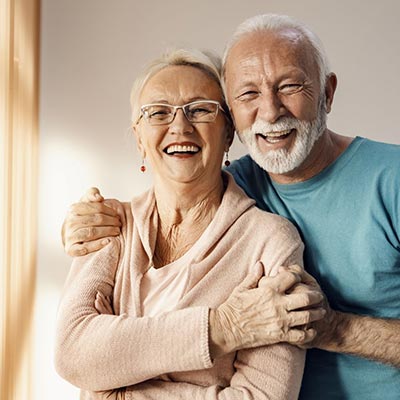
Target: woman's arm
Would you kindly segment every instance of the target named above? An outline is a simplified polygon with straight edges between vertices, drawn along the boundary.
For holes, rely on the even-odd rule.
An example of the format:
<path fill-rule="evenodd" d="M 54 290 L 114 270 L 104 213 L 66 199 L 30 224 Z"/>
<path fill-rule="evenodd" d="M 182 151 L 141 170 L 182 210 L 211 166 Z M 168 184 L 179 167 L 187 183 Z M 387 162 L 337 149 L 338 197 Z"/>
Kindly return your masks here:
<path fill-rule="evenodd" d="M 183 371 L 210 368 L 212 364 L 209 353 L 208 340 L 208 315 L 209 311 L 207 307 L 196 307 L 172 312 L 151 318 L 146 317 L 138 318 L 125 315 L 100 315 L 94 306 L 98 290 L 106 296 L 110 296 L 113 290 L 115 274 L 119 260 L 120 248 L 119 239 L 111 239 L 110 243 L 97 253 L 75 259 L 70 272 L 59 308 L 56 338 L 55 361 L 57 371 L 64 378 L 80 388 L 94 391 L 107 390 L 138 383 L 171 371 Z"/>
<path fill-rule="evenodd" d="M 293 346 L 285 344 L 278 344 L 238 352 L 234 363 L 235 373 L 232 378 L 229 386 L 224 388 L 217 385 L 213 385 L 206 387 L 184 382 L 151 380 L 125 388 L 120 394 L 124 400 L 133 399 L 137 400 L 158 399 L 188 399 L 192 398 L 213 400 L 222 399 L 236 400 L 251 399 L 279 399 L 286 400 L 297 399 L 304 367 L 304 352 Z M 96 299 L 96 308 L 100 313 L 109 314 L 113 313 L 109 300 L 99 293 Z M 97 398 L 102 399 L 116 394 L 107 392 L 105 393 L 91 393 Z"/>
<path fill-rule="evenodd" d="M 126 388 L 124 400 L 145 400 L 152 399 L 179 400 L 183 399 L 214 400 L 294 400 L 298 398 L 304 366 L 305 352 L 293 346 L 286 344 L 279 344 L 266 347 L 238 351 L 234 366 L 236 370 L 228 387 L 222 387 L 217 385 L 203 386 L 182 382 L 152 380 Z"/>

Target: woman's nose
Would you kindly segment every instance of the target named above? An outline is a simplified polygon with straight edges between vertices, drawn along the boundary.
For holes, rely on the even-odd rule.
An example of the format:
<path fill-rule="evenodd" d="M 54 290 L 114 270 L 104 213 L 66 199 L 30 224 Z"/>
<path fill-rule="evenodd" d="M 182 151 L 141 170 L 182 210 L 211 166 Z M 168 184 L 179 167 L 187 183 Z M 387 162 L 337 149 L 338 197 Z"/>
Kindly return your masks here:
<path fill-rule="evenodd" d="M 170 124 L 169 129 L 172 133 L 179 134 L 189 134 L 193 132 L 194 128 L 193 124 L 188 120 L 183 110 L 184 109 L 177 109 L 175 116 L 173 120 Z"/>

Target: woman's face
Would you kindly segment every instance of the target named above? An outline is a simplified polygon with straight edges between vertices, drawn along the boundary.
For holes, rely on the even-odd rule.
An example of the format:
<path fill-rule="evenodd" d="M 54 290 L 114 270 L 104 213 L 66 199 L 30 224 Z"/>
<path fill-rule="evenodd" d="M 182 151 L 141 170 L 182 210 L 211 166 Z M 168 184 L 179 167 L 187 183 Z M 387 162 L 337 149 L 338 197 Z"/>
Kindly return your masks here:
<path fill-rule="evenodd" d="M 213 184 L 220 176 L 221 165 L 224 151 L 228 149 L 231 141 L 233 132 L 221 109 L 213 122 L 190 123 L 185 116 L 182 109 L 178 109 L 173 121 L 169 124 L 152 126 L 143 116 L 134 128 L 139 150 L 144 158 L 150 163 L 157 178 L 187 183 L 200 183 Z M 183 105 L 198 100 L 208 100 L 223 101 L 221 90 L 217 83 L 204 72 L 197 68 L 189 66 L 169 66 L 156 73 L 145 85 L 139 98 L 140 106 L 155 103 L 166 103 L 172 105 Z"/>

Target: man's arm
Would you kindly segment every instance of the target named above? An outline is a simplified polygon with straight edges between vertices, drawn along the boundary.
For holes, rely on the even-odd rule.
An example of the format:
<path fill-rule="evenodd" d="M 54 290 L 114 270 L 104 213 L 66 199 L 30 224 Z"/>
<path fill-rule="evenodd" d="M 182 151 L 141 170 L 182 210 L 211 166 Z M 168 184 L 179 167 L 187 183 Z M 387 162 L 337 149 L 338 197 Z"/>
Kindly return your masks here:
<path fill-rule="evenodd" d="M 308 348 L 317 348 L 328 351 L 351 354 L 357 356 L 384 363 L 400 368 L 400 321 L 393 319 L 387 319 L 364 316 L 330 310 L 327 317 L 324 321 L 318 321 L 312 325 L 318 332 L 316 338 L 310 343 L 305 346 Z"/>

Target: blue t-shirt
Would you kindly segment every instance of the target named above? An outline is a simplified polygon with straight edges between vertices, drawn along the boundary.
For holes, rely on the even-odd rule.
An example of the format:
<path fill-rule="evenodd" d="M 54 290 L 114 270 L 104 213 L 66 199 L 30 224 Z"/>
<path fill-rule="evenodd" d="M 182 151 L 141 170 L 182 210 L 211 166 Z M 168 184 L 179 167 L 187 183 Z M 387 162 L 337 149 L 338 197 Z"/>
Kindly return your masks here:
<path fill-rule="evenodd" d="M 318 280 L 333 309 L 363 315 L 400 319 L 400 146 L 381 143 L 357 137 L 335 162 L 311 179 L 296 184 L 276 184 L 248 155 L 232 163 L 228 170 L 249 196 L 255 199 L 259 208 L 284 216 L 294 223 L 300 233 L 305 244 L 304 260 L 306 269 Z M 307 352 L 306 365 L 300 398 L 304 400 L 374 400 L 379 399 L 400 400 L 400 369 L 353 356 L 313 349 Z"/>

